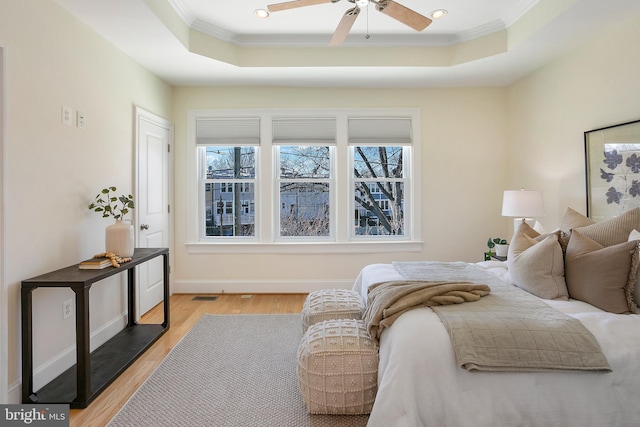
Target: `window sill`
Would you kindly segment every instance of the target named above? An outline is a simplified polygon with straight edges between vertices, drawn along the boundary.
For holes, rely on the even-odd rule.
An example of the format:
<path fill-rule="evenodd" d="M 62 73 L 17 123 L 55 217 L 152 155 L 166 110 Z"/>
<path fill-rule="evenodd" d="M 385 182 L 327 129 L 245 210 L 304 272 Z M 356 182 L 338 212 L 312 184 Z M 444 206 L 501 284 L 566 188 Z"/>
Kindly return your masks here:
<path fill-rule="evenodd" d="M 284 254 L 357 253 L 413 252 L 421 252 L 423 248 L 423 241 L 395 241 L 391 242 L 346 242 L 342 243 L 330 242 L 303 242 L 255 243 L 221 242 L 214 243 L 206 242 L 186 242 L 187 252 L 191 254 L 201 254 L 205 253 L 218 254 Z"/>

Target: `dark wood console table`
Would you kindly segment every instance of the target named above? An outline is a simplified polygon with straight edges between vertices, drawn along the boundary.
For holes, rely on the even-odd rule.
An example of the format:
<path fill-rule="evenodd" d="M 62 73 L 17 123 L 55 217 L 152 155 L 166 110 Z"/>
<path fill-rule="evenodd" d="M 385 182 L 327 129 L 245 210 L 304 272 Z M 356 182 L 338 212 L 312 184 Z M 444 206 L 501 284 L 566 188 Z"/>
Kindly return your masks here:
<path fill-rule="evenodd" d="M 109 267 L 99 270 L 90 270 L 80 269 L 78 264 L 22 281 L 21 291 L 22 327 L 22 403 L 69 403 L 71 408 L 84 408 L 159 338 L 169 329 L 169 273 L 168 260 L 169 250 L 165 248 L 136 248 L 131 261 L 124 263 L 119 267 Z M 33 386 L 33 367 L 32 292 L 39 287 L 70 287 L 75 294 L 76 336 L 76 364 L 34 393 Z M 128 276 L 128 323 L 124 329 L 94 351 L 90 353 L 89 293 L 92 284 L 106 278 L 126 271 Z M 148 261 L 159 256 L 163 256 L 164 278 L 164 320 L 162 324 L 140 324 L 136 323 L 135 300 L 135 266 Z"/>

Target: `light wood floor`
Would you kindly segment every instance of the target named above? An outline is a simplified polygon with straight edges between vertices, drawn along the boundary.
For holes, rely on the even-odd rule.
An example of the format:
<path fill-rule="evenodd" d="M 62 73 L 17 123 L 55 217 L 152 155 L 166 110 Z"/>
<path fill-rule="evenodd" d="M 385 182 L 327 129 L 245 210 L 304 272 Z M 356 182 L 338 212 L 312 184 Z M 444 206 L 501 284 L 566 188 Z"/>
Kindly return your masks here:
<path fill-rule="evenodd" d="M 175 345 L 193 326 L 203 314 L 275 314 L 300 313 L 307 294 L 255 294 L 248 298 L 242 298 L 242 295 L 230 294 L 217 295 L 217 301 L 206 301 L 194 300 L 194 295 L 174 295 L 170 299 L 170 329 L 85 409 L 72 409 L 70 415 L 70 426 L 85 427 L 104 427 L 160 363 Z M 161 323 L 163 318 L 162 303 L 141 318 L 140 323 Z"/>

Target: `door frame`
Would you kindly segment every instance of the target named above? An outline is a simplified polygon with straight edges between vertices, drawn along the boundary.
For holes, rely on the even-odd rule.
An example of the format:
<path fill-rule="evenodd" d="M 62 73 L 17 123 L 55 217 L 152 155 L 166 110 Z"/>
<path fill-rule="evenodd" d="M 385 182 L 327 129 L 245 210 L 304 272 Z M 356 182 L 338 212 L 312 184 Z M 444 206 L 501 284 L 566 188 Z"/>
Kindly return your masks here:
<path fill-rule="evenodd" d="M 165 128 L 169 131 L 169 138 L 168 175 L 168 197 L 169 207 L 173 206 L 173 191 L 174 185 L 173 181 L 174 163 L 173 159 L 174 147 L 174 124 L 160 116 L 146 110 L 136 105 L 134 111 L 134 121 L 135 125 L 134 134 L 135 142 L 134 189 L 136 197 L 140 194 L 138 170 L 139 157 L 139 136 L 140 120 L 146 120 Z M 169 294 L 173 294 L 171 265 L 173 264 L 173 245 L 174 239 L 173 212 L 173 208 L 169 208 L 168 228 L 167 232 L 169 243 Z M 140 294 L 139 273 L 136 271 L 136 320 L 140 319 Z M 137 247 L 140 238 L 139 219 L 138 211 L 134 208 L 134 216 L 135 242 Z"/>

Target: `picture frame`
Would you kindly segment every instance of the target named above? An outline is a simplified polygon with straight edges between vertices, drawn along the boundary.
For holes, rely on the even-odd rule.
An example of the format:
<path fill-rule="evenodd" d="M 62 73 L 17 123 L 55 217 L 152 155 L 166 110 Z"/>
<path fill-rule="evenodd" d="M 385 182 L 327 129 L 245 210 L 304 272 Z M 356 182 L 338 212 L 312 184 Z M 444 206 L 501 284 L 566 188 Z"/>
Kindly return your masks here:
<path fill-rule="evenodd" d="M 584 132 L 586 173 L 587 216 L 597 221 L 614 217 L 623 212 L 640 206 L 640 120 L 623 123 L 591 130 Z"/>

